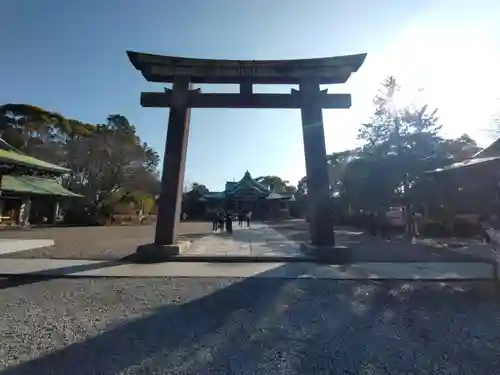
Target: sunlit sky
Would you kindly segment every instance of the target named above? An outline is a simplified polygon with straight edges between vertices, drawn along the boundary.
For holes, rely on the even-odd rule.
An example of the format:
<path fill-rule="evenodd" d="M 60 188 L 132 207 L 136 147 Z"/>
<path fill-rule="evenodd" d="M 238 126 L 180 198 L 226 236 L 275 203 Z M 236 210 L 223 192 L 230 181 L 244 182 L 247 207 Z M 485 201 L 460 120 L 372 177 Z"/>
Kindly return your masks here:
<path fill-rule="evenodd" d="M 3 48 L 0 60 L 0 103 L 30 103 L 88 122 L 103 122 L 108 114 L 121 113 L 137 126 L 140 136 L 163 155 L 168 109 L 140 108 L 139 101 L 140 91 L 162 91 L 162 85 L 147 83 L 127 60 L 125 50 L 194 57 L 242 59 L 277 59 L 321 57 L 368 52 L 366 62 L 346 85 L 328 87 L 330 92 L 350 92 L 354 103 L 350 110 L 324 110 L 327 152 L 339 151 L 357 146 L 356 134 L 360 123 L 368 119 L 372 110 L 372 99 L 384 77 L 392 74 L 403 86 L 400 104 L 415 100 L 438 108 L 444 134 L 456 137 L 466 132 L 484 145 L 492 140 L 491 119 L 500 109 L 500 4 L 494 1 L 436 0 L 365 0 L 261 0 L 245 1 L 223 0 L 109 0 L 63 1 L 3 0 L 0 5 L 0 44 Z M 212 190 L 221 189 L 226 180 L 240 179 L 247 169 L 254 175 L 278 175 L 294 184 L 305 174 L 300 116 L 297 110 L 249 110 L 199 109 L 192 112 L 186 181 L 204 183 Z M 291 87 L 258 87 L 256 91 L 289 92 Z M 235 91 L 235 87 L 202 87 L 203 91 Z"/>

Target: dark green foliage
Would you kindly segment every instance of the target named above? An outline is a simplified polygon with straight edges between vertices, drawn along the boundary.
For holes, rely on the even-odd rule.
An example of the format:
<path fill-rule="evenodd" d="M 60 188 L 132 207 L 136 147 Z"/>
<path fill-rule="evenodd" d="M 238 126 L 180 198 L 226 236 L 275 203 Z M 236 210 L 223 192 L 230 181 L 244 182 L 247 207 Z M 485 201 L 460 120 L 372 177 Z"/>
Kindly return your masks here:
<path fill-rule="evenodd" d="M 0 107 L 0 135 L 8 143 L 16 149 L 31 156 L 69 168 L 71 172 L 63 178 L 64 185 L 71 190 L 84 195 L 86 199 L 77 203 L 83 206 L 74 210 L 77 216 L 105 215 L 113 210 L 106 206 L 112 201 L 111 196 L 124 195 L 130 192 L 140 196 L 147 195 L 153 196 L 159 193 L 159 185 L 157 168 L 159 163 L 159 155 L 145 143 L 141 142 L 135 128 L 126 117 L 116 114 L 108 116 L 105 124 L 87 124 L 35 106 L 24 104 L 5 104 Z"/>

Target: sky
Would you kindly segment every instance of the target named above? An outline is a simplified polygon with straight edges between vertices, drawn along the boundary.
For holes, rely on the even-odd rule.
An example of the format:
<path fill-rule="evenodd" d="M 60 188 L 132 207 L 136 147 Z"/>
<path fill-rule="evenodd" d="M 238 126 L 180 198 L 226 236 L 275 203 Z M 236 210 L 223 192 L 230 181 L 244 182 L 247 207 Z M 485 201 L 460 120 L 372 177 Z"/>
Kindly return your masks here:
<path fill-rule="evenodd" d="M 500 11 L 500 3 L 493 0 L 349 0 L 239 0 L 96 0 L 74 1 L 52 0 L 0 0 L 0 83 L 0 103 L 30 103 L 89 123 L 103 123 L 108 115 L 117 113 L 125 116 L 137 127 L 140 137 L 163 155 L 169 109 L 140 107 L 140 91 L 163 91 L 161 84 L 148 83 L 127 59 L 126 50 L 187 57 L 233 59 L 281 59 L 326 57 L 348 54 L 369 53 L 365 63 L 345 85 L 324 86 L 332 93 L 351 93 L 353 105 L 349 110 L 324 110 L 324 122 L 327 153 L 356 147 L 358 126 L 371 117 L 373 97 L 383 79 L 391 74 L 403 85 L 399 105 L 412 101 L 424 102 L 438 109 L 444 136 L 457 136 L 467 132 L 484 146 L 492 141 L 492 116 L 500 111 Z M 197 109 L 192 111 L 185 183 L 200 182 L 212 190 L 222 190 L 225 181 L 239 180 L 248 169 L 253 176 L 277 175 L 295 185 L 305 172 L 300 114 L 298 110 Z M 205 85 L 202 92 L 235 92 L 236 86 Z M 257 86 L 256 92 L 290 92 L 291 86 Z"/>

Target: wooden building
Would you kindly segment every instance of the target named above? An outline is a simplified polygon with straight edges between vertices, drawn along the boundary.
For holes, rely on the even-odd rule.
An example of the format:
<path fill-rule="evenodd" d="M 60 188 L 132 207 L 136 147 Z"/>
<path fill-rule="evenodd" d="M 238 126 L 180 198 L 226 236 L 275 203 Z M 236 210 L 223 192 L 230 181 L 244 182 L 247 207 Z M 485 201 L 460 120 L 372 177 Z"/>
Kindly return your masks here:
<path fill-rule="evenodd" d="M 68 198 L 81 197 L 65 188 L 57 180 L 70 170 L 26 155 L 15 150 L 2 140 L 0 144 L 0 225 L 7 225 L 55 224 L 60 216 L 61 212 L 60 208 L 61 202 Z"/>
<path fill-rule="evenodd" d="M 500 215 L 500 139 L 468 159 L 458 162 L 427 172 L 422 178 L 421 190 L 419 195 L 423 201 L 419 203 L 425 208 L 424 216 L 429 220 L 438 218 L 442 222 L 446 222 L 451 227 L 458 221 L 465 222 L 474 226 L 478 226 L 480 217 L 486 215 Z"/>
<path fill-rule="evenodd" d="M 226 182 L 224 191 L 218 192 L 210 192 L 203 195 L 201 201 L 206 203 L 206 213 L 209 214 L 220 209 L 224 209 L 234 213 L 241 211 L 251 211 L 254 218 L 260 219 L 264 219 L 276 217 L 285 217 L 289 216 L 289 202 L 294 200 L 293 195 L 275 191 L 260 183 L 253 179 L 250 173 L 247 170 L 242 179 L 236 182 Z"/>

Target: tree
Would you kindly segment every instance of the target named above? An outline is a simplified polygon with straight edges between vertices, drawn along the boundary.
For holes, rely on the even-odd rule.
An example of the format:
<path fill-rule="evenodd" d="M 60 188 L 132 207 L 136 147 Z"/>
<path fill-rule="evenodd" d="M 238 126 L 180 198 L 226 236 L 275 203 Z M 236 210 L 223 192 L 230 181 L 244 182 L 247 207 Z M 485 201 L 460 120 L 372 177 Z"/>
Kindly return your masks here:
<path fill-rule="evenodd" d="M 204 184 L 193 182 L 191 186 L 190 190 L 184 193 L 182 202 L 183 210 L 190 218 L 203 216 L 204 212 L 204 207 L 202 203 L 201 204 L 201 199 L 209 190 Z"/>
<path fill-rule="evenodd" d="M 144 144 L 141 144 L 139 137 L 135 134 L 135 127 L 131 125 L 125 117 L 118 115 L 108 116 L 107 124 L 97 125 L 90 134 L 70 140 L 67 144 L 68 166 L 72 171 L 67 183 L 74 189 L 81 192 L 99 209 L 109 196 L 118 191 L 126 192 L 138 188 L 138 183 L 148 176 L 153 177 L 159 158 L 157 154 Z"/>
<path fill-rule="evenodd" d="M 400 87 L 394 77 L 389 77 L 382 84 L 381 89 L 374 99 L 375 109 L 374 115 L 369 123 L 363 124 L 360 129 L 358 138 L 364 142 L 359 155 L 365 161 L 353 165 L 361 168 L 364 173 L 353 173 L 363 178 L 364 184 L 371 187 L 375 187 L 368 196 L 372 199 L 370 206 L 385 205 L 398 201 L 403 202 L 406 195 L 417 177 L 430 166 L 435 164 L 438 156 L 437 151 L 442 138 L 437 135 L 441 127 L 436 116 L 437 110 L 429 111 L 427 105 L 419 106 L 410 104 L 402 108 L 398 108 L 395 104 Z M 367 191 L 357 193 L 366 195 Z"/>
<path fill-rule="evenodd" d="M 297 194 L 301 196 L 303 196 L 307 195 L 307 190 L 308 192 L 307 185 L 307 177 L 305 176 L 298 181 L 297 188 Z"/>
<path fill-rule="evenodd" d="M 327 155 L 328 170 L 330 187 L 333 196 L 340 194 L 342 181 L 346 166 L 348 165 L 350 161 L 354 160 L 356 153 L 352 150 L 346 150 L 341 152 L 337 152 Z"/>
<path fill-rule="evenodd" d="M 468 134 L 464 134 L 456 139 L 444 139 L 439 143 L 437 151 L 437 156 L 449 163 L 457 162 L 465 160 L 471 158 L 474 154 L 478 153 L 481 149 L 474 139 L 472 139 Z"/>
<path fill-rule="evenodd" d="M 269 188 L 270 190 L 274 190 L 279 193 L 282 192 L 280 193 L 286 192 L 286 187 L 288 186 L 289 182 L 289 181 L 281 179 L 280 177 L 276 176 L 262 176 L 255 179 L 258 182 Z"/>
<path fill-rule="evenodd" d="M 210 191 L 209 190 L 204 184 L 199 184 L 201 183 L 193 182 L 191 186 L 191 192 L 195 192 L 197 194 L 201 196 L 206 193 Z"/>
<path fill-rule="evenodd" d="M 48 111 L 42 108 L 26 104 L 5 104 L 0 107 L 0 136 L 8 143 L 15 148 L 28 154 L 48 161 L 59 162 L 61 156 L 56 145 L 64 144 L 70 125 L 69 121 L 61 115 L 55 112 Z"/>
<path fill-rule="evenodd" d="M 73 119 L 68 119 L 60 114 L 27 104 L 5 104 L 0 107 L 0 134 L 5 141 L 12 145 L 14 150 L 67 167 L 72 171 L 62 179 L 64 184 L 72 190 L 84 194 L 87 199 L 87 203 L 93 206 L 97 212 L 110 201 L 115 194 L 117 199 L 132 192 L 141 195 L 154 197 L 159 191 L 158 166 L 160 157 L 147 143 L 142 143 L 133 125 L 124 116 L 117 114 L 108 116 L 106 123 L 97 125 L 89 124 Z"/>
<path fill-rule="evenodd" d="M 401 182 L 401 177 L 391 171 L 399 165 L 397 158 L 393 157 L 380 159 L 367 157 L 361 157 L 354 160 L 347 165 L 344 172 L 340 194 L 340 197 L 345 200 L 353 209 L 376 210 L 398 203 L 399 196 L 396 191 Z"/>
<path fill-rule="evenodd" d="M 439 133 L 441 128 L 436 110 L 431 110 L 428 106 L 409 103 L 404 106 L 397 106 L 400 87 L 394 77 L 389 77 L 382 83 L 381 88 L 374 99 L 374 113 L 370 121 L 360 126 L 358 137 L 362 142 L 360 149 L 334 154 L 328 157 L 330 172 L 330 182 L 340 206 L 366 210 L 382 210 L 391 205 L 405 205 L 408 209 L 412 206 L 435 203 L 444 197 L 430 196 L 437 187 L 429 185 L 429 179 L 425 177 L 424 172 L 469 158 L 480 150 L 474 139 L 465 134 L 455 139 L 444 139 Z M 349 156 L 347 163 L 342 159 L 347 155 Z"/>

